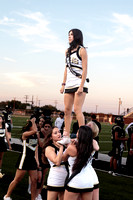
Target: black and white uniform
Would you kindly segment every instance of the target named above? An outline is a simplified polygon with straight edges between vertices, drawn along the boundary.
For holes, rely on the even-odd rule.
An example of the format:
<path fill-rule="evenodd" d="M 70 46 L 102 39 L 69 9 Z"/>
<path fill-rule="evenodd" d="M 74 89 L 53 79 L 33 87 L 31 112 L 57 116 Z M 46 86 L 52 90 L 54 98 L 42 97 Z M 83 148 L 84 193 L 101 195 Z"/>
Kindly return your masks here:
<path fill-rule="evenodd" d="M 23 150 L 21 154 L 18 159 L 16 166 L 18 169 L 25 170 L 36 170 L 37 168 L 37 163 L 35 159 L 35 151 L 38 143 L 38 139 L 36 134 L 29 136 L 29 138 L 25 140 L 23 140 Z"/>
<path fill-rule="evenodd" d="M 0 129 L 0 152 L 6 152 L 7 150 L 6 144 L 5 141 L 5 129 L 1 128 Z"/>
<path fill-rule="evenodd" d="M 73 70 L 74 71 L 82 75 L 83 68 L 82 67 L 82 60 L 79 54 L 80 49 L 84 47 L 80 46 L 79 45 L 78 49 L 70 54 L 70 62 L 69 61 L 69 56 L 66 57 L 66 61 L 67 73 L 67 78 L 65 88 L 65 93 L 71 93 L 76 92 L 79 87 L 81 83 L 81 81 L 82 79 L 74 75 L 70 70 L 68 65 L 70 64 L 71 61 L 71 66 Z M 88 90 L 86 81 L 85 81 L 83 89 L 83 93 L 84 92 L 88 93 Z"/>
<path fill-rule="evenodd" d="M 48 159 L 50 165 L 50 169 L 47 181 L 47 189 L 51 191 L 63 191 L 66 189 L 64 188 L 65 180 L 66 178 L 68 173 L 67 168 L 67 162 L 63 162 L 59 165 L 61 166 L 57 166 L 52 162 Z M 58 148 L 54 145 L 53 144 L 51 145 L 54 149 L 55 147 L 55 152 L 58 156 L 59 149 L 60 148 Z M 65 149 L 64 147 L 64 149 L 63 152 Z"/>
<path fill-rule="evenodd" d="M 7 131 L 10 132 L 11 132 L 12 127 L 11 122 L 11 117 L 13 113 L 11 112 L 13 111 L 7 111 L 5 110 L 2 112 L 4 116 L 5 122 L 7 125 Z"/>
<path fill-rule="evenodd" d="M 98 178 L 91 164 L 92 163 L 90 159 L 89 159 L 87 164 L 86 166 L 82 168 L 82 170 L 78 173 L 70 180 L 66 186 L 66 190 L 70 191 L 71 192 L 79 193 L 84 192 L 90 192 L 99 187 L 99 183 Z M 73 174 L 72 170 L 76 157 L 69 157 L 68 160 L 70 166 L 69 167 L 69 177 Z"/>

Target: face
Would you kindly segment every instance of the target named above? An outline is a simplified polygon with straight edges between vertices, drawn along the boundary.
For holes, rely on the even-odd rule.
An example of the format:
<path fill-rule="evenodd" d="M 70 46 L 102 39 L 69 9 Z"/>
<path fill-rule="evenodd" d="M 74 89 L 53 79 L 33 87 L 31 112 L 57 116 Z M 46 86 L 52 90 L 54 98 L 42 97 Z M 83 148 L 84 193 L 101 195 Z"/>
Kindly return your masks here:
<path fill-rule="evenodd" d="M 50 131 L 52 127 L 51 128 L 50 124 L 45 124 L 44 126 L 44 130 L 46 133 L 50 133 L 48 132 Z"/>
<path fill-rule="evenodd" d="M 54 128 L 52 131 L 52 140 L 56 142 L 57 141 L 61 140 L 61 134 L 58 128 Z"/>
<path fill-rule="evenodd" d="M 74 36 L 72 31 L 70 31 L 68 35 L 68 38 L 69 44 L 74 40 Z"/>
<path fill-rule="evenodd" d="M 42 126 L 45 120 L 42 118 L 40 118 L 39 122 L 39 126 Z"/>

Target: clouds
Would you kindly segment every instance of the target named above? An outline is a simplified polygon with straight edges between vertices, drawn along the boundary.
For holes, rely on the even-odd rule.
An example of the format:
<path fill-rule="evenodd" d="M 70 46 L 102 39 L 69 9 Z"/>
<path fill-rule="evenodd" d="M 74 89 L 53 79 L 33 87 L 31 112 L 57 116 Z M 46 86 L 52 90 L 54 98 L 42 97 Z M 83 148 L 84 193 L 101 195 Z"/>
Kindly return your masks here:
<path fill-rule="evenodd" d="M 40 87 L 46 84 L 49 78 L 48 76 L 45 76 L 39 73 L 33 74 L 34 73 L 22 72 L 13 72 L 11 73 L 3 73 L 3 75 L 7 81 L 4 83 L 7 85 L 16 85 L 16 87 L 20 87 L 22 88 L 26 87 L 27 88 Z"/>
<path fill-rule="evenodd" d="M 61 52 L 65 50 L 64 45 L 58 37 L 56 33 L 52 30 L 51 31 L 50 26 L 51 22 L 45 18 L 43 14 L 40 12 L 36 12 L 29 11 L 21 13 L 19 12 L 14 13 L 14 18 L 4 17 L 1 19 L 0 20 L 0 30 L 6 32 L 12 36 L 22 41 L 30 47 L 32 48 L 32 51 L 30 52 L 41 52 L 45 50 L 50 50 L 54 51 Z M 8 29 L 8 30 L 5 29 L 9 28 Z"/>
<path fill-rule="evenodd" d="M 17 61 L 15 59 L 7 57 L 0 57 L 0 60 L 9 61 L 7 62 L 15 63 Z"/>
<path fill-rule="evenodd" d="M 124 57 L 133 56 L 133 17 L 127 14 L 112 13 L 112 17 L 108 22 L 105 29 L 103 29 L 103 35 L 90 34 L 88 35 L 92 38 L 92 42 L 89 42 L 88 47 L 89 54 L 89 58 L 100 57 L 119 57 L 117 56 Z M 105 32 L 106 28 L 108 30 L 105 34 Z"/>

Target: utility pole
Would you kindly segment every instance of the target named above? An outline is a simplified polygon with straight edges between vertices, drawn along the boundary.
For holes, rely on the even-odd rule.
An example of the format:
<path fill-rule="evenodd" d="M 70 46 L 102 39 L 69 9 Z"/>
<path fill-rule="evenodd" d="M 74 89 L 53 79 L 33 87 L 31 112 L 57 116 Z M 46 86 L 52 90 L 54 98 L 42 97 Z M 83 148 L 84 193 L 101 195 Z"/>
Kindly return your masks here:
<path fill-rule="evenodd" d="M 28 95 L 24 95 L 26 96 L 24 97 L 27 104 L 28 100 Z"/>
<path fill-rule="evenodd" d="M 14 112 L 15 109 L 15 103 L 16 97 L 14 97 L 13 109 Z"/>
<path fill-rule="evenodd" d="M 98 105 L 96 105 L 96 112 L 97 114 Z"/>
<path fill-rule="evenodd" d="M 122 103 L 121 98 L 119 98 L 119 102 L 118 109 L 118 115 L 120 115 L 120 107 Z"/>
<path fill-rule="evenodd" d="M 57 103 L 58 103 L 56 99 L 55 101 L 55 106 L 57 109 Z"/>

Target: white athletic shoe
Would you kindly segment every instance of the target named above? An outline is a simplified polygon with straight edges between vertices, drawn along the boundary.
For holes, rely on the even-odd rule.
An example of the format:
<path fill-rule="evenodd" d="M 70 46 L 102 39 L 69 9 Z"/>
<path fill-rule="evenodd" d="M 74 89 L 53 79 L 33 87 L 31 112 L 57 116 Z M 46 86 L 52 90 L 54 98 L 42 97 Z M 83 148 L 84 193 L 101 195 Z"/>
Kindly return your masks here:
<path fill-rule="evenodd" d="M 114 172 L 112 171 L 108 171 L 109 174 L 112 174 Z"/>
<path fill-rule="evenodd" d="M 30 194 L 31 194 L 31 186 L 29 184 L 27 192 Z"/>
<path fill-rule="evenodd" d="M 113 176 L 117 176 L 118 174 L 113 172 L 112 174 Z"/>
<path fill-rule="evenodd" d="M 0 178 L 1 178 L 6 174 L 2 174 L 0 171 Z"/>
<path fill-rule="evenodd" d="M 43 200 L 41 196 L 41 194 L 37 194 L 39 195 L 34 199 L 37 200 Z"/>
<path fill-rule="evenodd" d="M 6 194 L 3 198 L 3 200 L 12 200 L 12 198 L 10 197 L 6 197 Z"/>
<path fill-rule="evenodd" d="M 39 199 L 37 200 L 42 200 L 42 197 L 40 193 L 37 198 Z"/>
<path fill-rule="evenodd" d="M 59 141 L 56 141 L 60 144 L 65 145 L 70 143 L 71 141 L 70 137 L 66 136 L 62 136 L 64 137 Z"/>

